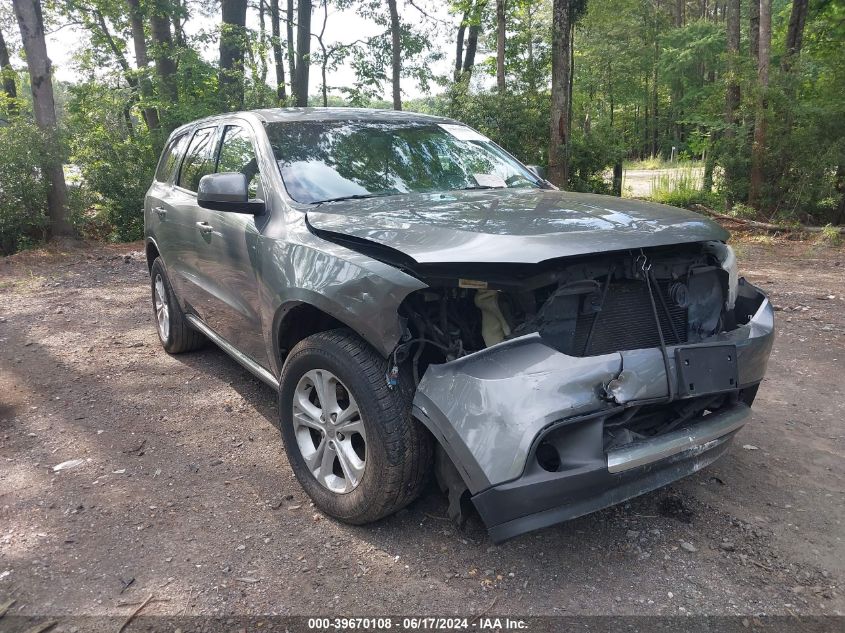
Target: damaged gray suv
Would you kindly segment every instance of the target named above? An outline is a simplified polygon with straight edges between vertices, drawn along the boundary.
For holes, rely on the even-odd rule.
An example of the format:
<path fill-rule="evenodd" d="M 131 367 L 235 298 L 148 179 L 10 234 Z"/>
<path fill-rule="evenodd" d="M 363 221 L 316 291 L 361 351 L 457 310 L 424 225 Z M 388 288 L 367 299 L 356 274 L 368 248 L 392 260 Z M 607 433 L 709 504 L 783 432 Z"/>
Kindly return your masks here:
<path fill-rule="evenodd" d="M 230 114 L 197 121 L 174 131 L 167 143 L 145 201 L 145 235 L 158 335 L 168 353 L 187 352 L 210 340 L 278 392 L 279 425 L 290 464 L 302 487 L 322 511 L 347 523 L 368 523 L 394 512 L 416 498 L 432 470 L 448 496 L 450 516 L 460 521 L 472 502 L 495 542 L 609 506 L 696 472 L 719 457 L 748 417 L 773 344 L 773 309 L 763 292 L 737 275 L 737 263 L 723 228 L 692 212 L 646 202 L 560 191 L 478 132 L 452 120 L 399 112 L 344 109 L 276 109 Z"/>

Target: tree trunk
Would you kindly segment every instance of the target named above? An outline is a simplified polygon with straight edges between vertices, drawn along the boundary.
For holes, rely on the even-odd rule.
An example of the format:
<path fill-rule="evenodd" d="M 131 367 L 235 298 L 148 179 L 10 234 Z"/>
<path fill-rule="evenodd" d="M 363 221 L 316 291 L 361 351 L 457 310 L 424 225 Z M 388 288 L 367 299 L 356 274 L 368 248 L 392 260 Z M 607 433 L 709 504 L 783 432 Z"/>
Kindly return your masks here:
<path fill-rule="evenodd" d="M 143 15 L 140 5 L 140 0 L 127 0 L 130 24 L 136 63 L 140 75 L 139 82 L 139 89 L 142 101 L 147 102 L 153 98 L 153 89 L 149 78 L 146 74 L 149 63 L 147 44 L 144 31 Z M 156 108 L 143 105 L 142 110 L 145 122 L 150 132 L 160 129 L 160 122 L 158 112 Z"/>
<path fill-rule="evenodd" d="M 623 169 L 622 162 L 618 161 L 613 164 L 613 173 L 612 190 L 614 196 L 621 197 L 622 195 Z"/>
<path fill-rule="evenodd" d="M 460 82 L 463 63 L 464 49 L 464 44 L 466 29 L 466 22 L 468 18 L 467 14 L 465 12 L 461 23 L 458 28 L 456 39 L 456 54 L 454 72 L 454 82 Z"/>
<path fill-rule="evenodd" d="M 322 99 L 323 107 L 328 107 L 327 90 L 327 71 L 326 62 L 324 61 L 321 66 L 321 87 Z"/>
<path fill-rule="evenodd" d="M 569 53 L 569 76 L 568 97 L 567 101 L 568 105 L 568 114 L 567 119 L 570 132 L 572 124 L 574 118 L 573 113 L 574 78 L 575 72 L 574 43 L 575 29 L 573 13 L 571 11 L 570 16 L 570 30 Z M 568 150 L 566 155 L 569 156 Z"/>
<path fill-rule="evenodd" d="M 174 57 L 174 48 L 170 22 L 167 16 L 159 12 L 158 8 L 154 7 L 150 17 L 150 33 L 155 46 L 153 53 L 156 70 L 161 83 L 161 93 L 164 98 L 175 104 L 178 99 L 178 91 L 176 79 L 176 65 Z"/>
<path fill-rule="evenodd" d="M 18 109 L 16 101 L 17 95 L 15 77 L 15 73 L 10 63 L 10 58 L 9 54 L 2 31 L 0 31 L 0 75 L 2 75 L 2 89 L 6 96 L 9 100 L 5 109 L 9 115 L 13 115 L 17 113 Z"/>
<path fill-rule="evenodd" d="M 727 72 L 728 76 L 726 91 L 725 127 L 724 136 L 729 142 L 728 151 L 731 151 L 730 142 L 735 136 L 735 128 L 737 121 L 737 111 L 739 107 L 741 95 L 739 79 L 740 23 L 740 0 L 727 0 L 726 11 Z M 736 176 L 727 164 L 725 170 L 725 178 L 730 184 Z M 726 206 L 729 210 L 733 205 L 733 200 L 730 194 L 731 186 L 725 188 L 727 192 Z M 708 154 L 713 155 L 712 148 Z"/>
<path fill-rule="evenodd" d="M 651 112 L 653 119 L 651 131 L 652 135 L 650 152 L 651 156 L 657 156 L 659 147 L 659 121 L 658 117 L 659 111 L 659 89 L 658 75 L 659 53 L 659 42 L 655 37 L 654 54 L 654 61 L 652 75 L 652 103 Z"/>
<path fill-rule="evenodd" d="M 187 0 L 173 0 L 173 11 L 170 16 L 170 20 L 173 24 L 173 38 L 177 46 L 188 46 L 185 37 L 185 23 L 188 17 L 187 6 Z"/>
<path fill-rule="evenodd" d="M 329 61 L 329 55 L 325 43 L 325 35 L 329 14 L 329 0 L 322 0 L 323 8 L 323 18 L 321 30 L 315 36 L 320 47 L 321 55 L 320 54 L 321 68 L 321 91 L 323 107 L 328 107 L 327 74 L 327 68 Z"/>
<path fill-rule="evenodd" d="M 311 0 L 299 0 L 297 7 L 297 44 L 295 73 L 296 77 L 292 91 L 295 97 L 295 105 L 299 107 L 306 107 L 308 103 L 311 35 L 311 19 L 312 9 Z"/>
<path fill-rule="evenodd" d="M 786 49 L 782 65 L 785 70 L 790 70 L 792 63 L 799 55 L 801 50 L 803 39 L 803 33 L 807 15 L 809 0 L 793 0 L 791 14 L 787 32 L 786 45 Z"/>
<path fill-rule="evenodd" d="M 279 105 L 283 105 L 287 98 L 286 92 L 284 63 L 280 33 L 280 13 L 279 0 L 270 0 L 272 47 L 273 54 L 277 87 L 277 100 Z"/>
<path fill-rule="evenodd" d="M 713 188 L 713 177 L 715 166 L 715 157 L 710 144 L 708 144 L 705 150 L 703 181 L 703 191 L 710 193 Z"/>
<path fill-rule="evenodd" d="M 571 30 L 570 26 L 571 16 L 570 0 L 554 0 L 552 20 L 552 71 L 549 161 L 549 181 L 564 188 L 568 185 L 569 176 L 568 149 L 570 126 L 569 116 L 570 86 L 570 40 Z"/>
<path fill-rule="evenodd" d="M 264 92 L 260 87 L 265 87 L 268 73 L 267 58 L 265 52 L 267 48 L 266 14 L 267 10 L 267 3 L 263 0 L 258 0 L 259 25 L 258 48 L 261 54 L 256 57 L 255 52 L 250 44 L 249 38 L 245 36 L 245 49 L 249 56 L 250 61 L 258 70 L 258 76 L 253 79 L 256 86 L 256 95 L 261 107 L 266 107 L 264 96 Z"/>
<path fill-rule="evenodd" d="M 286 44 L 288 59 L 288 74 L 292 96 L 295 96 L 296 64 L 294 29 L 294 17 L 295 11 L 294 0 L 287 0 L 286 17 L 286 30 L 287 40 Z"/>
<path fill-rule="evenodd" d="M 837 168 L 835 180 L 835 189 L 841 195 L 833 221 L 833 225 L 839 225 L 845 222 L 845 164 L 840 163 Z"/>
<path fill-rule="evenodd" d="M 44 29 L 40 0 L 12 0 L 20 31 L 30 77 L 34 116 L 37 125 L 47 139 L 48 159 L 43 168 L 45 176 L 49 183 L 47 198 L 49 221 L 49 235 L 54 236 L 73 235 L 73 230 L 68 220 L 67 194 L 61 159 L 58 154 L 57 124 L 52 79 L 52 67 L 46 48 Z"/>
<path fill-rule="evenodd" d="M 138 102 L 140 97 L 140 92 L 138 79 L 133 73 L 122 47 L 117 43 L 111 33 L 107 23 L 105 17 L 99 9 L 95 8 L 90 11 L 90 16 L 83 19 L 87 27 L 94 32 L 99 31 L 99 35 L 104 39 L 121 69 L 127 84 L 133 89 L 130 99 L 124 106 L 124 120 L 130 138 L 134 136 L 133 124 L 131 113 L 132 106 Z"/>
<path fill-rule="evenodd" d="M 387 0 L 390 15 L 391 47 L 392 88 L 393 110 L 402 110 L 400 76 L 401 78 L 401 37 L 399 17 L 398 13 L 397 0 Z"/>
<path fill-rule="evenodd" d="M 505 0 L 496 0 L 497 32 L 497 88 L 500 95 L 504 94 L 506 89 L 505 66 L 505 50 L 506 28 Z"/>
<path fill-rule="evenodd" d="M 683 115 L 681 108 L 681 104 L 684 94 L 682 78 L 678 77 L 674 77 L 671 82 L 671 107 L 670 109 L 671 119 L 668 123 L 671 125 L 673 141 L 675 146 L 679 146 L 683 137 L 683 126 L 681 122 Z M 685 4 L 684 0 L 676 0 L 674 11 L 674 26 L 678 29 L 683 28 L 685 20 Z"/>
<path fill-rule="evenodd" d="M 732 127 L 736 122 L 736 112 L 740 104 L 740 92 L 738 60 L 740 45 L 740 0 L 727 0 L 726 33 L 728 64 L 728 79 L 726 95 L 726 120 L 727 126 L 726 135 L 733 135 Z"/>
<path fill-rule="evenodd" d="M 771 0 L 760 0 L 760 20 L 758 70 L 758 99 L 755 120 L 749 193 L 749 203 L 756 208 L 760 208 L 766 143 L 766 124 L 767 94 L 769 79 L 770 47 L 771 43 Z"/>
<path fill-rule="evenodd" d="M 469 26 L 469 30 L 466 42 L 466 49 L 462 71 L 462 78 L 468 82 L 471 77 L 474 68 L 477 49 L 478 39 L 480 31 L 480 24 L 473 24 Z"/>
<path fill-rule="evenodd" d="M 529 91 L 532 94 L 537 92 L 537 73 L 535 69 L 534 46 L 534 39 L 533 16 L 531 4 L 526 7 L 526 21 L 527 31 L 529 36 L 527 46 L 528 83 Z"/>
<path fill-rule="evenodd" d="M 760 0 L 750 0 L 749 5 L 749 49 L 750 55 L 756 64 L 759 58 L 760 17 Z"/>
<path fill-rule="evenodd" d="M 247 0 L 222 0 L 221 4 L 222 12 L 222 18 L 220 42 L 220 57 L 219 90 L 221 102 L 228 110 L 243 110 L 244 96 L 244 64 L 246 40 L 246 32 L 245 25 L 247 4 Z"/>

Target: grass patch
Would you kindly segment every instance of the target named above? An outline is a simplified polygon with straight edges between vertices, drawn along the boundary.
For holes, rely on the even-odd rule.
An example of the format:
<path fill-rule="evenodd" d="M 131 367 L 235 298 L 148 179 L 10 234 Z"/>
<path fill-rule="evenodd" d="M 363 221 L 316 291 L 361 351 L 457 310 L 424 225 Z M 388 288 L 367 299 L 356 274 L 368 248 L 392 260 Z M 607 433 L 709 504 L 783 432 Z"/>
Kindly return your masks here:
<path fill-rule="evenodd" d="M 842 245 L 843 241 L 842 235 L 838 228 L 830 224 L 828 224 L 823 227 L 816 240 L 818 244 L 833 246 L 838 246 Z"/>
<path fill-rule="evenodd" d="M 656 202 L 673 206 L 689 208 L 696 205 L 714 206 L 715 197 L 712 193 L 703 191 L 701 184 L 700 176 L 693 167 L 688 166 L 673 171 L 656 175 L 652 180 L 652 189 L 650 199 Z"/>
<path fill-rule="evenodd" d="M 773 246 L 776 242 L 775 238 L 771 235 L 767 234 L 753 234 L 747 236 L 743 238 L 745 242 L 760 244 L 768 246 Z"/>

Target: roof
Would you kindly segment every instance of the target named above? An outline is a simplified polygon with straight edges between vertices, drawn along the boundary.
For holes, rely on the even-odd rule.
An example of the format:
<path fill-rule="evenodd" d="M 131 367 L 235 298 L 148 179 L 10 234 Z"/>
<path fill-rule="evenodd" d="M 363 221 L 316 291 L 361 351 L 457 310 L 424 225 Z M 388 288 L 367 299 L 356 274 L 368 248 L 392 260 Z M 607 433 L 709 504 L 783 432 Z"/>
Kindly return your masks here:
<path fill-rule="evenodd" d="M 337 107 L 330 108 L 308 107 L 306 108 L 282 108 L 262 109 L 234 112 L 226 112 L 206 117 L 186 123 L 178 127 L 171 132 L 170 139 L 199 124 L 212 123 L 222 118 L 243 115 L 251 115 L 266 123 L 277 122 L 306 121 L 377 121 L 447 123 L 456 123 L 451 119 L 425 114 L 385 109 L 376 109 Z"/>
<path fill-rule="evenodd" d="M 415 121 L 436 122 L 447 122 L 451 119 L 424 114 L 384 109 L 374 109 L 341 107 L 325 108 L 309 107 L 305 108 L 279 108 L 254 110 L 250 112 L 261 118 L 266 122 L 309 121 Z"/>

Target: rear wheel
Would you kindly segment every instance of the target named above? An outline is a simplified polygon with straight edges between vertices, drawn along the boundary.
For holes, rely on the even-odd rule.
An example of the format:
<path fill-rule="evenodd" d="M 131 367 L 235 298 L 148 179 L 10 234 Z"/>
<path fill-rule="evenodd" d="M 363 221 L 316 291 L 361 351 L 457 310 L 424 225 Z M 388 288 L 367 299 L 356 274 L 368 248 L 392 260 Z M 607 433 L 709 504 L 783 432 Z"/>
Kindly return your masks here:
<path fill-rule="evenodd" d="M 204 343 L 206 339 L 201 333 L 191 328 L 175 297 L 163 264 L 160 258 L 156 258 L 150 270 L 151 280 L 152 301 L 157 332 L 163 347 L 168 353 L 175 354 L 194 350 L 200 348 Z"/>
<path fill-rule="evenodd" d="M 385 377 L 387 362 L 350 330 L 340 329 L 309 336 L 291 350 L 282 372 L 279 395 L 281 430 L 287 454 L 295 475 L 316 506 L 331 516 L 349 523 L 359 524 L 373 521 L 395 512 L 417 497 L 428 473 L 431 460 L 431 441 L 425 430 L 410 416 L 410 396 L 407 389 L 388 389 Z"/>

